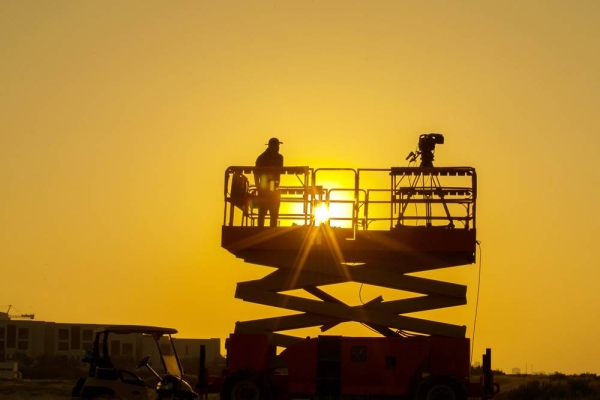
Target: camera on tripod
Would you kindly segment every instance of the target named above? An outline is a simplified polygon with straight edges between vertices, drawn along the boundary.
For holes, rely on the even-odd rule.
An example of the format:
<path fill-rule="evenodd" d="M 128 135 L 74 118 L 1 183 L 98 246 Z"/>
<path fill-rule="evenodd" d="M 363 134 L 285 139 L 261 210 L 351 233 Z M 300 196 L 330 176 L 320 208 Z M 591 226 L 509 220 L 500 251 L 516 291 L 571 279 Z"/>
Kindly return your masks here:
<path fill-rule="evenodd" d="M 418 146 L 421 153 L 430 152 L 434 152 L 436 144 L 444 144 L 444 136 L 441 134 L 435 133 L 426 134 L 420 135 L 419 140 Z"/>
<path fill-rule="evenodd" d="M 433 153 L 435 149 L 436 144 L 444 144 L 444 136 L 438 133 L 420 134 L 418 145 L 418 151 L 409 153 L 405 160 L 410 160 L 410 162 L 415 162 L 420 155 L 421 158 L 421 167 L 433 167 L 434 154 Z"/>

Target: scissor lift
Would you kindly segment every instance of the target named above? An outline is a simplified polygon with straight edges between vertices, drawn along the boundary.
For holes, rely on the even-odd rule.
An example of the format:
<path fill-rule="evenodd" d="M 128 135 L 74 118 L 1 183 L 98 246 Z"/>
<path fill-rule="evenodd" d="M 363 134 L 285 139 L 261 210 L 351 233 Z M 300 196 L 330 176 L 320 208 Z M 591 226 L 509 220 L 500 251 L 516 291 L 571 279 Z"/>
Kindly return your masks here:
<path fill-rule="evenodd" d="M 226 169 L 224 191 L 225 210 L 222 231 L 222 247 L 246 262 L 276 268 L 273 272 L 258 280 L 238 283 L 235 296 L 242 300 L 301 312 L 287 316 L 237 322 L 235 332 L 268 333 L 274 345 L 285 347 L 302 339 L 277 332 L 319 326 L 323 333 L 338 324 L 352 321 L 364 324 L 385 336 L 398 336 L 406 332 L 464 338 L 466 327 L 408 316 L 404 314 L 466 304 L 466 286 L 407 275 L 411 273 L 470 264 L 475 261 L 476 239 L 476 171 L 470 167 L 394 167 L 387 169 L 284 167 L 276 170 L 281 174 L 281 206 L 278 227 L 257 227 L 257 200 L 252 177 L 256 167 L 236 166 Z M 355 282 L 413 293 L 418 296 L 385 302 L 380 296 L 359 306 L 350 306 L 325 291 L 326 285 Z M 330 219 L 320 225 L 314 215 L 316 207 L 323 203 L 330 209 Z M 297 289 L 303 290 L 317 299 L 312 299 L 281 293 Z"/>
<path fill-rule="evenodd" d="M 477 177 L 472 167 L 397 167 L 378 169 L 287 167 L 269 169 L 280 176 L 281 205 L 277 227 L 258 227 L 257 205 L 260 199 L 252 182 L 256 166 L 232 166 L 225 171 L 222 247 L 246 262 L 273 268 L 272 272 L 261 279 L 237 283 L 235 296 L 242 300 L 289 310 L 294 313 L 284 316 L 236 322 L 235 330 L 227 340 L 227 368 L 224 375 L 216 380 L 223 400 L 315 398 L 396 397 L 416 399 L 445 398 L 460 400 L 470 397 L 492 398 L 500 389 L 493 381 L 490 349 L 483 357 L 483 377 L 473 382 L 470 377 L 470 350 L 465 326 L 418 318 L 406 314 L 466 304 L 466 286 L 410 275 L 419 272 L 470 264 L 475 262 Z M 327 291 L 327 286 L 352 282 L 401 291 L 407 296 L 385 302 L 380 295 L 360 305 L 347 304 Z M 319 327 L 322 333 L 346 322 L 361 323 L 379 333 L 382 337 L 347 337 L 327 335 L 303 339 L 283 331 Z M 329 209 L 329 218 L 319 222 L 317 210 L 324 205 Z M 300 297 L 289 292 L 299 290 L 312 295 Z"/>

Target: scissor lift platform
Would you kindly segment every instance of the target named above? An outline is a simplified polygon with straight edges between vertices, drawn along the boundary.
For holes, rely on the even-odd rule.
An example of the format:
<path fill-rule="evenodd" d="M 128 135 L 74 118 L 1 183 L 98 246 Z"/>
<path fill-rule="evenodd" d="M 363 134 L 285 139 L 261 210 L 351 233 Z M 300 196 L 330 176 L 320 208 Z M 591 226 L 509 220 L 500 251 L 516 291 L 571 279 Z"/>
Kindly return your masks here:
<path fill-rule="evenodd" d="M 401 314 L 466 304 L 466 286 L 407 275 L 411 273 L 470 264 L 475 261 L 476 240 L 476 173 L 472 167 L 398 167 L 378 169 L 286 167 L 275 169 L 281 176 L 281 208 L 277 227 L 257 227 L 257 197 L 252 181 L 256 166 L 236 166 L 226 169 L 224 188 L 225 209 L 222 230 L 222 247 L 247 262 L 277 269 L 260 280 L 238 283 L 236 297 L 243 300 L 302 312 L 294 315 L 237 323 L 236 332 L 269 333 L 273 343 L 285 347 L 298 339 L 276 332 L 319 325 L 323 332 L 340 323 L 353 321 L 365 324 L 386 336 L 393 336 L 408 332 L 464 338 L 466 327 L 409 317 Z M 360 306 L 349 306 L 324 291 L 321 287 L 344 282 L 356 282 L 416 293 L 417 297 L 385 302 L 380 297 Z M 317 206 L 329 207 L 329 220 L 318 222 L 315 217 Z M 293 289 L 302 289 L 318 299 L 314 300 L 281 293 Z"/>

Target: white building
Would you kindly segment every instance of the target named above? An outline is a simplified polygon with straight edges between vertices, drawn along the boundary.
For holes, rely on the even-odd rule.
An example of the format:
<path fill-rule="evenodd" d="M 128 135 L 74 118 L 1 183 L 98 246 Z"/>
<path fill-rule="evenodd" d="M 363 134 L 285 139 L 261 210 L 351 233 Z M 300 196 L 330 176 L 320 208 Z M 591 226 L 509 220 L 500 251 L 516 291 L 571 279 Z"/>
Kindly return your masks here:
<path fill-rule="evenodd" d="M 64 356 L 76 360 L 80 360 L 84 350 L 92 350 L 94 328 L 102 325 L 94 324 L 60 323 L 28 320 L 12 319 L 5 313 L 0 312 L 0 363 L 14 360 L 16 354 L 23 354 L 29 357 L 34 358 L 44 354 L 51 356 Z M 221 346 L 219 338 L 201 339 L 179 338 L 173 337 L 177 353 L 182 360 L 190 359 L 199 357 L 201 344 L 205 346 L 207 363 L 221 358 L 220 353 Z M 157 355 L 154 343 L 141 338 L 130 337 L 125 339 L 116 339 L 111 341 L 109 351 L 110 355 L 119 356 L 131 356 L 139 360 L 146 355 Z"/>

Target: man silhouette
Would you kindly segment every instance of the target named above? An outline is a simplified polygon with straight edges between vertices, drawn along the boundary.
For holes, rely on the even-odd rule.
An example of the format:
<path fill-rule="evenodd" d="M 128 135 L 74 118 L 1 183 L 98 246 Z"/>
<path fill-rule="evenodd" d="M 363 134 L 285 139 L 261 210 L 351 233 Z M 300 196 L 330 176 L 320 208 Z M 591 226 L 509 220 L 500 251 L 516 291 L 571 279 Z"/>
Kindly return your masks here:
<path fill-rule="evenodd" d="M 256 167 L 254 175 L 256 185 L 258 192 L 258 226 L 263 228 L 267 211 L 270 215 L 270 227 L 276 227 L 278 223 L 278 219 L 280 203 L 280 195 L 279 191 L 280 175 L 279 171 L 273 171 L 274 167 L 283 167 L 283 157 L 279 152 L 279 148 L 282 143 L 276 138 L 270 138 L 267 149 L 259 155 L 256 161 Z"/>

